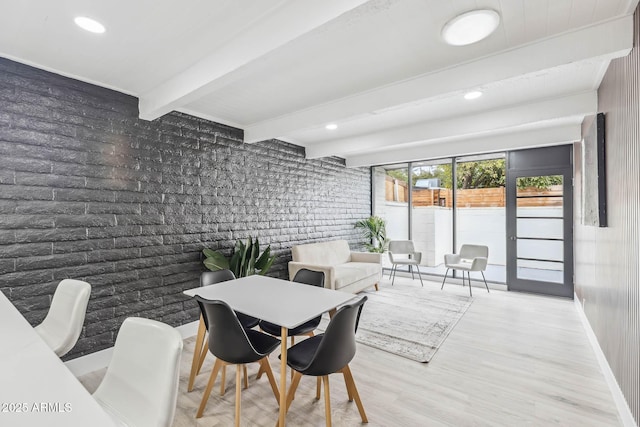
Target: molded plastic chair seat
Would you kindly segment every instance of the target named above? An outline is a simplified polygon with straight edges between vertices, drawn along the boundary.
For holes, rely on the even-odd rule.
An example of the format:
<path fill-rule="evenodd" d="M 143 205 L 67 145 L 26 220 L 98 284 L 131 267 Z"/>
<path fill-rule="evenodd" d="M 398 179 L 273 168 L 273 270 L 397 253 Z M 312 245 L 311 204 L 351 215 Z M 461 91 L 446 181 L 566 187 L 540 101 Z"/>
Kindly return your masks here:
<path fill-rule="evenodd" d="M 288 337 L 303 335 L 307 334 L 317 328 L 320 322 L 318 319 L 312 319 L 295 328 L 288 329 Z M 279 336 L 281 333 L 281 326 L 273 323 L 267 322 L 263 320 L 259 323 L 260 327 L 263 331 L 268 333 L 272 335 Z"/>
<path fill-rule="evenodd" d="M 130 317 L 123 322 L 115 342 L 112 359 L 103 380 L 93 396 L 112 418 L 129 427 L 168 427 L 172 425 L 176 406 L 180 368 L 180 361 L 183 345 L 182 337 L 175 329 L 164 323 L 144 318 Z"/>
<path fill-rule="evenodd" d="M 54 352 L 60 357 L 68 353 L 75 345 L 81 333 L 92 287 L 86 282 L 73 279 L 64 279 L 59 283 L 53 296 L 50 308 L 47 315 L 41 324 L 37 325 L 34 329 Z"/>
<path fill-rule="evenodd" d="M 287 364 L 293 369 L 297 371 L 303 371 L 311 362 L 319 345 L 320 341 L 324 338 L 324 334 L 320 334 L 302 341 L 289 349 L 287 353 Z"/>

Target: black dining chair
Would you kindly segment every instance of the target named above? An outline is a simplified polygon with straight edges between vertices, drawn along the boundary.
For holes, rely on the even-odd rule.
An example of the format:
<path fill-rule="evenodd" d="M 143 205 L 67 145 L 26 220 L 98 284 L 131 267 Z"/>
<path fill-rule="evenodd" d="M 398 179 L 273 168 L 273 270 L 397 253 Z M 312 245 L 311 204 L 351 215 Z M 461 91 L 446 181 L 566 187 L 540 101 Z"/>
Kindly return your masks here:
<path fill-rule="evenodd" d="M 298 283 L 319 287 L 323 287 L 325 276 L 323 272 L 306 269 L 300 269 L 295 275 L 292 281 Z M 314 335 L 313 331 L 317 328 L 321 320 L 321 315 L 308 321 L 297 327 L 288 330 L 288 336 L 291 337 L 291 345 L 294 345 L 294 337 L 305 335 L 312 336 Z M 276 324 L 261 320 L 259 324 L 260 329 L 272 335 L 280 337 L 281 333 L 281 326 Z"/>
<path fill-rule="evenodd" d="M 200 371 L 207 353 L 207 337 L 206 339 L 207 324 L 204 311 L 202 313 L 199 325 L 190 376 L 187 390 L 192 392 L 196 376 Z M 231 270 L 225 269 L 216 271 L 206 271 L 201 274 L 200 281 L 200 286 L 207 286 L 227 281 L 237 279 Z M 254 327 L 259 324 L 259 319 L 242 313 L 235 313 L 244 328 L 249 329 Z M 226 380 L 226 371 L 223 367 L 220 393 L 224 395 Z M 247 377 L 245 371 L 245 384 L 247 384 Z"/>
<path fill-rule="evenodd" d="M 257 362 L 266 373 L 277 402 L 279 403 L 279 391 L 267 356 L 280 346 L 280 340 L 269 335 L 256 330 L 244 328 L 234 311 L 225 302 L 217 300 L 208 300 L 196 295 L 196 299 L 207 322 L 210 335 L 208 345 L 209 351 L 217 358 L 197 413 L 196 418 L 202 417 L 218 372 L 223 366 L 236 364 L 236 392 L 235 415 L 235 426 L 240 426 L 241 390 L 241 368 L 248 363 Z"/>
<path fill-rule="evenodd" d="M 324 272 L 311 270 L 302 268 L 296 273 L 292 281 L 298 283 L 319 287 L 324 287 Z M 314 336 L 314 330 L 319 326 L 321 319 L 321 315 L 308 321 L 297 327 L 288 330 L 287 336 L 290 337 L 290 346 L 295 345 L 295 336 Z M 277 337 L 281 337 L 281 326 L 264 320 L 259 321 L 259 327 L 261 330 Z M 262 370 L 259 370 L 257 374 L 256 379 L 260 378 L 263 372 Z"/>
<path fill-rule="evenodd" d="M 324 389 L 326 426 L 331 426 L 331 417 L 329 383 L 329 374 L 336 373 L 342 373 L 346 382 L 349 401 L 355 400 L 358 409 L 363 423 L 367 423 L 368 421 L 350 369 L 348 365 L 355 355 L 356 349 L 355 335 L 362 309 L 368 297 L 364 296 L 357 301 L 340 307 L 330 321 L 324 334 L 320 334 L 302 341 L 287 350 L 287 365 L 294 370 L 294 375 L 287 395 L 286 410 L 289 409 L 302 375 L 316 376 L 322 378 Z M 316 399 L 320 398 L 319 388 L 317 390 Z"/>

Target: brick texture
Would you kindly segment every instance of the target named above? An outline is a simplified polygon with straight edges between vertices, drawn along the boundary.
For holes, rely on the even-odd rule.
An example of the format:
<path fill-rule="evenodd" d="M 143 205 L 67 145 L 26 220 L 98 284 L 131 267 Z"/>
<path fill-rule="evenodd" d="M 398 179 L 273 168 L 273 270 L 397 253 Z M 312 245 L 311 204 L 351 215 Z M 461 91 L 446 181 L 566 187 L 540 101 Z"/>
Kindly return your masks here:
<path fill-rule="evenodd" d="M 179 113 L 171 113 L 151 122 L 138 119 L 137 98 L 0 58 L 0 288 L 34 326 L 45 317 L 57 283 L 64 278 L 84 279 L 93 285 L 83 333 L 68 359 L 112 346 L 121 321 L 130 316 L 149 317 L 176 326 L 198 319 L 198 307 L 181 292 L 197 285 L 202 266 L 201 249 L 208 248 L 230 251 L 236 239 L 257 236 L 262 245 L 270 244 L 278 258 L 269 275 L 286 278 L 291 245 L 340 238 L 347 239 L 355 249 L 362 243 L 353 223 L 370 215 L 370 169 L 346 169 L 342 158 L 305 159 L 303 148 L 276 140 L 245 145 L 241 130 Z"/>

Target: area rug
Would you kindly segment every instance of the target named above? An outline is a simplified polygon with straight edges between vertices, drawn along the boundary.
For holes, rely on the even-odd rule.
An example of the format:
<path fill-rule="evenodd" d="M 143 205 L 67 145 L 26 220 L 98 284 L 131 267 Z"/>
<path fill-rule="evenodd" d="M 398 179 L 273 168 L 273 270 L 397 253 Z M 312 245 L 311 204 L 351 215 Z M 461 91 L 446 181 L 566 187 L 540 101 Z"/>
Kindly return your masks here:
<path fill-rule="evenodd" d="M 435 353 L 472 303 L 472 297 L 450 294 L 432 286 L 421 287 L 396 285 L 382 288 L 378 291 L 367 291 L 359 294 L 368 296 L 362 312 L 356 338 L 357 342 L 420 362 L 429 362 Z M 324 316 L 319 329 L 325 330 L 328 321 L 328 316 Z"/>

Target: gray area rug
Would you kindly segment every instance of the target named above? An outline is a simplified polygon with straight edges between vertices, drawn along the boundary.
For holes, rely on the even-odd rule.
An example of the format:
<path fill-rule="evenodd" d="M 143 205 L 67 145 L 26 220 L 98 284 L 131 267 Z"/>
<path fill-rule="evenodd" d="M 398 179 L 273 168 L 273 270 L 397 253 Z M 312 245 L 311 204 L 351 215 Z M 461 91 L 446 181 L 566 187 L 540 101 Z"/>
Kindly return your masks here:
<path fill-rule="evenodd" d="M 397 286 L 381 288 L 377 291 L 368 291 L 358 294 L 369 296 L 364 306 L 356 336 L 358 342 L 420 362 L 428 362 L 472 303 L 472 297 L 455 295 L 427 287 Z M 328 316 L 324 316 L 319 329 L 325 330 L 328 320 Z"/>

